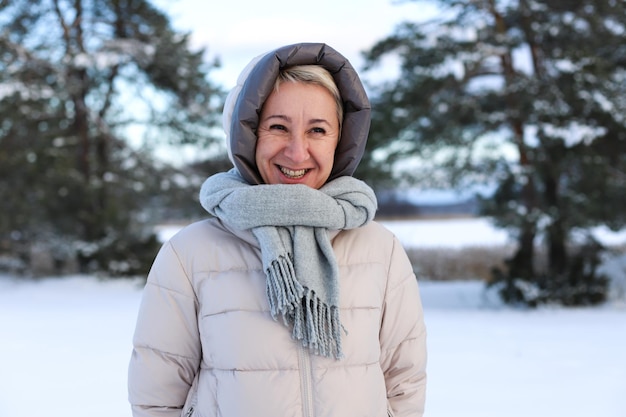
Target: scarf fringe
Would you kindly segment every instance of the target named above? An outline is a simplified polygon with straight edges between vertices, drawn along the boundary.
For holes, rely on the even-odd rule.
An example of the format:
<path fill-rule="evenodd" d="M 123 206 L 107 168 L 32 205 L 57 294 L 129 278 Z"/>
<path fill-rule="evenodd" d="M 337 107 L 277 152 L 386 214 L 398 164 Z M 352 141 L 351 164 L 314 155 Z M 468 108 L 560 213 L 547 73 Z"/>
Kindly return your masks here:
<path fill-rule="evenodd" d="M 296 279 L 292 259 L 288 257 L 282 257 L 273 261 L 266 271 L 267 279 L 266 288 L 272 317 L 276 320 L 280 313 L 285 325 L 292 327 L 292 338 L 301 341 L 303 346 L 308 348 L 318 355 L 339 359 L 343 358 L 341 342 L 341 333 L 342 327 L 339 317 L 339 309 L 335 306 L 331 306 L 321 301 L 314 291 L 302 286 Z"/>

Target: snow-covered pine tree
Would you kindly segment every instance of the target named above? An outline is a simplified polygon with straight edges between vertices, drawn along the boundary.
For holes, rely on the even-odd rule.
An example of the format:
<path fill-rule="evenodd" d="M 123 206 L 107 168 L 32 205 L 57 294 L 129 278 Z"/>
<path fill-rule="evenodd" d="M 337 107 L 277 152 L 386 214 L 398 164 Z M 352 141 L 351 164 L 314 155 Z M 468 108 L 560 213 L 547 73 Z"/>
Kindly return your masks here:
<path fill-rule="evenodd" d="M 0 251 L 14 251 L 21 245 L 25 263 L 33 245 L 46 246 L 59 261 L 78 258 L 81 270 L 102 270 L 114 273 L 140 273 L 149 266 L 156 251 L 152 228 L 155 203 L 164 211 L 193 198 L 196 192 L 180 193 L 194 180 L 190 174 L 156 159 L 152 150 L 165 143 L 175 144 L 194 143 L 207 149 L 214 141 L 213 129 L 220 111 L 221 92 L 207 77 L 216 63 L 207 63 L 203 50 L 192 51 L 188 35 L 173 28 L 167 15 L 145 0 L 13 0 L 0 2 L 0 210 Z"/>
<path fill-rule="evenodd" d="M 549 301 L 573 305 L 601 303 L 606 295 L 606 280 L 595 269 L 601 249 L 590 235 L 581 237 L 579 231 L 603 224 L 617 229 L 625 225 L 626 181 L 626 48 L 623 41 L 626 34 L 626 2 L 620 1 L 567 0 L 432 0 L 442 11 L 437 19 L 425 22 L 403 22 L 395 32 L 372 47 L 366 54 L 370 68 L 394 55 L 400 64 L 400 77 L 374 88 L 374 117 L 367 162 L 374 166 L 401 161 L 403 178 L 435 180 L 461 185 L 467 182 L 490 182 L 496 186 L 496 193 L 484 201 L 483 214 L 493 216 L 498 225 L 508 229 L 517 242 L 517 251 L 508 261 L 508 269 L 494 272 L 494 285 L 500 285 L 505 301 L 533 305 Z M 410 157 L 418 162 L 408 164 Z"/>

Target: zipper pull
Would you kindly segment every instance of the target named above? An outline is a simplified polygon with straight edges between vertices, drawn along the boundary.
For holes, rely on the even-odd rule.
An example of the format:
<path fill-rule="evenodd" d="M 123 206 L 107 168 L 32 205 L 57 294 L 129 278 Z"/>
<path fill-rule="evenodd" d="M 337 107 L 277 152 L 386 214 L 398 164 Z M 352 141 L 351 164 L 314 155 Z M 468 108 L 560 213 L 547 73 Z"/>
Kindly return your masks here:
<path fill-rule="evenodd" d="M 191 406 L 185 414 L 185 417 L 191 417 L 193 413 L 194 409 L 193 405 L 192 408 Z"/>

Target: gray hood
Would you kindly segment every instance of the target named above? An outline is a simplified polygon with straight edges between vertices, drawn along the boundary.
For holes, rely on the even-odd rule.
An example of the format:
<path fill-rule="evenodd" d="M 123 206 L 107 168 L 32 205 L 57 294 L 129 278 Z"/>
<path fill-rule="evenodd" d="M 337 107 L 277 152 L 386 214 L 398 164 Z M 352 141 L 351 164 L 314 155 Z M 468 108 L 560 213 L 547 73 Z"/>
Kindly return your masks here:
<path fill-rule="evenodd" d="M 302 43 L 282 47 L 255 58 L 242 72 L 235 87 L 228 96 L 224 107 L 223 118 L 223 125 L 226 133 L 229 156 L 235 167 L 250 184 L 259 184 L 263 182 L 258 171 L 255 160 L 258 120 L 263 104 L 272 91 L 279 70 L 285 67 L 297 65 L 321 65 L 331 73 L 338 87 L 344 103 L 344 117 L 340 142 L 335 153 L 335 161 L 329 180 L 342 176 L 351 176 L 356 169 L 364 153 L 370 125 L 370 104 L 363 86 L 358 75 L 348 60 L 332 48 L 322 43 Z"/>

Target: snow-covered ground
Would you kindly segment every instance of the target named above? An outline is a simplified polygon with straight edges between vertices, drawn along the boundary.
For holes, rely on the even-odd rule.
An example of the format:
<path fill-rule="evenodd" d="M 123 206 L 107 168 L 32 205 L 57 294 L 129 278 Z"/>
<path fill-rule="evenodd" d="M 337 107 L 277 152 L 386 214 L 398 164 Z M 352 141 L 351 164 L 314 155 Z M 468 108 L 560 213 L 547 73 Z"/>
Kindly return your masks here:
<path fill-rule="evenodd" d="M 626 417 L 626 303 L 616 300 L 596 308 L 543 308 L 525 311 L 504 306 L 478 282 L 421 282 L 421 289 L 429 335 L 429 379 L 426 417 Z M 141 282 L 125 280 L 101 281 L 94 277 L 77 276 L 68 278 L 23 282 L 0 276 L 0 417 L 130 417 L 126 396 L 126 374 L 136 313 L 141 295 Z M 499 236 L 483 224 L 463 227 L 457 224 L 447 245 L 456 245 L 461 239 L 473 245 L 480 237 Z M 432 230 L 424 236 L 432 242 L 446 234 L 447 222 L 436 228 L 434 223 L 418 226 L 388 224 L 405 241 L 419 231 Z"/>

